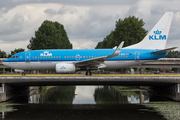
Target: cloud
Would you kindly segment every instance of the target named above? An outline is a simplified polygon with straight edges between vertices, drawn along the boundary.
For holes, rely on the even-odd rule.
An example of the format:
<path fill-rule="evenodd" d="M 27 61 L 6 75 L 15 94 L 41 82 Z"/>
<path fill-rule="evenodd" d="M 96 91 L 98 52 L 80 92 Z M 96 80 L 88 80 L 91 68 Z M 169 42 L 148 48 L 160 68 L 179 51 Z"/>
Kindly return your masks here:
<path fill-rule="evenodd" d="M 29 42 L 29 40 L 27 40 L 23 41 L 25 40 L 21 41 L 9 42 L 5 42 L 1 40 L 0 39 L 0 44 L 1 42 L 0 47 L 1 51 L 4 51 L 8 53 L 9 55 L 11 50 L 12 51 L 16 48 L 22 48 L 26 50 L 28 49 L 23 46 L 27 46 L 27 45 Z"/>
<path fill-rule="evenodd" d="M 93 0 L 89 1 L 79 0 L 73 1 L 75 0 L 50 0 L 52 1 L 44 0 L 7 0 L 1 1 L 0 8 L 0 44 L 9 46 L 11 44 L 21 43 L 17 41 L 23 42 L 24 46 L 23 48 L 26 48 L 29 39 L 34 36 L 34 32 L 38 29 L 44 20 L 56 21 L 64 25 L 66 31 L 70 41 L 73 43 L 73 49 L 82 48 L 94 48 L 98 42 L 103 40 L 115 27 L 115 23 L 119 18 L 123 19 L 129 15 L 133 15 L 139 18 L 144 20 L 145 24 L 144 28 L 149 30 L 152 28 L 165 12 L 170 11 L 174 12 L 174 15 L 170 31 L 168 44 L 172 44 L 169 46 L 173 46 L 174 43 L 179 45 L 177 41 L 179 39 L 180 25 L 180 11 L 179 7 L 180 1 L 176 0 L 172 1 L 157 0 L 159 1 L 151 0 L 147 1 L 141 0 L 127 0 L 129 1 L 121 0 L 99 0 L 97 1 Z M 15 48 L 7 47 L 9 48 L 1 47 L 9 51 L 13 50 Z"/>

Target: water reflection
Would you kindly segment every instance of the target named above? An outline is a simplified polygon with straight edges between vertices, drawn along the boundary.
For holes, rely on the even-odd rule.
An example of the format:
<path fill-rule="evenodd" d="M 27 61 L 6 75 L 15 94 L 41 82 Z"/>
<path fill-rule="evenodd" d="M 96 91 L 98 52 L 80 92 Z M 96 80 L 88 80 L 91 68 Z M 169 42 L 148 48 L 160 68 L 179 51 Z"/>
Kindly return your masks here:
<path fill-rule="evenodd" d="M 75 91 L 76 87 L 74 86 L 60 86 L 58 87 L 54 87 L 50 89 L 43 95 L 41 95 L 39 102 L 39 103 L 44 104 L 72 104 L 73 102 L 73 100 L 75 96 Z"/>
<path fill-rule="evenodd" d="M 129 103 L 140 104 L 149 102 L 149 97 L 143 94 L 148 92 L 144 91 L 143 91 L 140 89 L 129 87 L 119 86 L 102 86 L 104 87 L 99 87 L 95 89 L 95 91 L 94 98 L 97 104 L 116 104 Z"/>
<path fill-rule="evenodd" d="M 119 94 L 119 92 L 118 92 L 114 89 L 111 88 L 113 87 L 104 86 L 103 87 L 99 87 L 95 89 L 94 98 L 97 104 L 115 104 L 124 103 L 128 103 L 127 96 L 122 96 L 124 95 Z"/>
<path fill-rule="evenodd" d="M 149 102 L 149 98 L 146 91 L 143 91 L 140 89 L 130 87 L 118 86 L 73 86 L 60 86 L 58 87 L 51 87 L 47 92 L 40 95 L 39 92 L 34 92 L 38 94 L 31 95 L 28 102 L 31 103 L 50 104 L 121 104 L 123 103 L 128 104 L 126 103 L 135 104 L 141 104 Z"/>
<path fill-rule="evenodd" d="M 79 118 L 83 116 L 83 119 L 90 119 L 97 118 L 101 116 L 100 118 L 106 119 L 114 117 L 114 119 L 120 118 L 128 120 L 127 116 L 131 115 L 137 117 L 129 118 L 130 119 L 137 118 L 142 120 L 146 119 L 150 119 L 148 116 L 154 117 L 154 119 L 162 119 L 162 116 L 159 116 L 157 112 L 152 112 L 152 107 L 154 107 L 166 118 L 167 114 L 172 115 L 173 111 L 177 111 L 176 114 L 176 118 L 180 117 L 178 116 L 179 111 L 178 108 L 179 103 L 175 104 L 174 103 L 170 104 L 164 104 L 162 105 L 158 103 L 151 104 L 135 105 L 149 102 L 149 97 L 146 91 L 141 90 L 136 87 L 114 86 L 59 86 L 57 87 L 50 87 L 46 92 L 40 93 L 37 89 L 31 93 L 28 102 L 32 104 L 20 105 L 13 105 L 12 107 L 4 106 L 0 105 L 0 110 L 1 114 L 0 115 L 2 119 L 22 119 L 28 116 L 29 119 L 63 119 L 74 119 Z M 7 107 L 9 111 L 14 111 L 7 114 Z M 172 105 L 175 109 L 171 109 Z M 94 116 L 89 118 L 89 115 Z M 77 105 L 71 105 L 75 103 Z M 87 105 L 81 105 L 83 104 L 89 104 Z M 145 105 L 149 107 L 148 109 Z M 163 109 L 165 111 L 162 111 L 162 107 Z M 95 105 L 88 105 L 93 104 Z"/>
<path fill-rule="evenodd" d="M 97 86 L 76 86 L 75 95 L 76 93 L 76 95 L 73 101 L 73 104 L 95 104 L 96 102 L 94 100 L 94 96 L 93 98 L 94 91 L 96 87 Z"/>

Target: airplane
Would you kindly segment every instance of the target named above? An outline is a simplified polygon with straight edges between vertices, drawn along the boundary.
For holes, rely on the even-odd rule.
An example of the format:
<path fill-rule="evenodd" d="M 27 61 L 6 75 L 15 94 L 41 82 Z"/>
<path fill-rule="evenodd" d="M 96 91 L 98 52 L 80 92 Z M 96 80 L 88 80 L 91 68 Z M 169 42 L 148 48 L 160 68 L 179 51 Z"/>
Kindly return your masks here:
<path fill-rule="evenodd" d="M 157 23 L 145 37 L 142 41 L 136 44 L 128 46 L 123 48 L 124 41 L 117 47 L 110 49 L 63 49 L 41 50 L 35 50 L 22 52 L 18 53 L 7 59 L 3 61 L 3 65 L 7 66 L 11 68 L 20 70 L 24 71 L 21 75 L 25 76 L 25 71 L 33 70 L 55 70 L 59 74 L 74 73 L 79 70 L 86 70 L 86 75 L 90 75 L 92 74 L 90 70 L 98 70 L 102 69 L 107 70 L 125 68 L 145 63 L 146 62 L 159 59 L 166 56 L 168 52 L 178 47 L 174 47 L 166 49 L 165 48 L 168 37 L 170 27 L 173 15 L 173 12 L 166 12 Z"/>

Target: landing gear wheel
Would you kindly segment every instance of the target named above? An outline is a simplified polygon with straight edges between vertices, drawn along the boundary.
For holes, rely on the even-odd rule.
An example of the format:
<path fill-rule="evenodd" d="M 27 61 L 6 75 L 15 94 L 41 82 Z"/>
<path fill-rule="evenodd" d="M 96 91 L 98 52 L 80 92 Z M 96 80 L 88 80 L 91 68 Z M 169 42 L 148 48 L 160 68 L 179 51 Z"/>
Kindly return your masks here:
<path fill-rule="evenodd" d="M 89 70 L 86 72 L 86 76 L 91 76 L 92 74 Z"/>
<path fill-rule="evenodd" d="M 22 76 L 25 76 L 26 75 L 25 72 L 22 72 Z"/>

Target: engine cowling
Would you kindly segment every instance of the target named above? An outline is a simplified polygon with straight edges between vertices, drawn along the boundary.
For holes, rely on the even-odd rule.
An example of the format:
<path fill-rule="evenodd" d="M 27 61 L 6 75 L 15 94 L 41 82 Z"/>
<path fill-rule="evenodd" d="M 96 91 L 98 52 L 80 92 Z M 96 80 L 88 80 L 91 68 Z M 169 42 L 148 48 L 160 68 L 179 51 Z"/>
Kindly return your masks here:
<path fill-rule="evenodd" d="M 76 69 L 75 65 L 74 64 L 62 63 L 58 63 L 58 65 L 57 63 L 55 67 L 56 73 L 75 73 Z"/>

